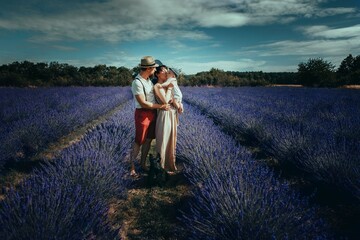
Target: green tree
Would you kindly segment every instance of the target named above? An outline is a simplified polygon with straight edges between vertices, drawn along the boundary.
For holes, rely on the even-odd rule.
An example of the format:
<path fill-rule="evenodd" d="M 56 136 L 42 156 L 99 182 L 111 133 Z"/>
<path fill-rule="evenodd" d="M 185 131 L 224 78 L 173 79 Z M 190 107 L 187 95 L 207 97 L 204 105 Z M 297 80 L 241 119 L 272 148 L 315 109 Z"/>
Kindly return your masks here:
<path fill-rule="evenodd" d="M 321 58 L 317 58 L 313 59 L 311 58 L 305 63 L 301 62 L 298 66 L 298 77 L 299 83 L 305 86 L 312 86 L 331 87 L 337 84 L 334 70 L 335 66 L 331 63 Z"/>
<path fill-rule="evenodd" d="M 352 55 L 350 53 L 341 63 L 337 71 L 340 74 L 347 75 L 353 71 L 354 63 L 354 59 Z"/>
<path fill-rule="evenodd" d="M 127 68 L 122 66 L 122 67 L 117 68 L 118 74 L 116 77 L 115 85 L 126 86 L 130 86 L 133 79 L 132 72 Z"/>
<path fill-rule="evenodd" d="M 360 83 L 360 55 L 359 55 L 355 57 L 354 60 L 352 71 L 350 74 L 350 84 L 355 84 L 359 85 Z"/>
<path fill-rule="evenodd" d="M 342 84 L 360 84 L 360 55 L 355 57 L 353 57 L 350 53 L 341 63 L 337 71 L 337 75 L 340 80 Z"/>

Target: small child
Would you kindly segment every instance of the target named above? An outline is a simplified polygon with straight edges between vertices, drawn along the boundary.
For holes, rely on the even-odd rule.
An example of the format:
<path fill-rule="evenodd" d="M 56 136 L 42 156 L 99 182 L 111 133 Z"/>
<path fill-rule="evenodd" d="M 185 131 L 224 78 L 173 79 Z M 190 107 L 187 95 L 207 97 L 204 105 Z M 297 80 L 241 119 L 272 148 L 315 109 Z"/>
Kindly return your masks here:
<path fill-rule="evenodd" d="M 177 78 L 179 75 L 179 71 L 173 68 L 169 68 L 167 74 L 167 81 L 162 84 L 161 86 L 165 88 L 169 86 L 171 83 L 174 87 L 173 88 L 173 92 L 174 100 L 176 101 L 175 103 L 176 107 L 177 105 L 178 113 L 183 113 L 183 109 L 182 98 L 183 96 L 181 91 L 177 83 Z"/>

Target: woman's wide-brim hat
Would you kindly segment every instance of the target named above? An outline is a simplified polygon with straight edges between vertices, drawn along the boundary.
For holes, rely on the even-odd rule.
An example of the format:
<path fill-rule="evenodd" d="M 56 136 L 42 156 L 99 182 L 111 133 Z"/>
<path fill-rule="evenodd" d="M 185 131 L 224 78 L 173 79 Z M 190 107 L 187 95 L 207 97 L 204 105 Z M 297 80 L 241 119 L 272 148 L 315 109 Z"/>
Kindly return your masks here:
<path fill-rule="evenodd" d="M 139 67 L 144 68 L 157 67 L 159 66 L 155 61 L 153 57 L 149 56 L 144 56 L 141 60 L 141 64 L 140 62 Z"/>

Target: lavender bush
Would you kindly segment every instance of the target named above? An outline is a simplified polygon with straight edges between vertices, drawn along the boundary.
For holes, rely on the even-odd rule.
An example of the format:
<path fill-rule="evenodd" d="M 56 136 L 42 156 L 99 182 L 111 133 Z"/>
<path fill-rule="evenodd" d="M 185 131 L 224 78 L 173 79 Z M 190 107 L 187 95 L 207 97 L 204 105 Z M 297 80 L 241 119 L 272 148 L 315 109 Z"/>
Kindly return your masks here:
<path fill-rule="evenodd" d="M 13 190 L 8 193 L 6 199 L 1 203 L 0 214 L 0 222 L 1 226 L 0 235 L 1 239 L 95 239 L 116 239 L 117 231 L 112 229 L 107 223 L 106 217 L 107 207 L 103 202 L 97 200 L 94 196 L 89 194 L 88 191 L 84 192 L 82 188 L 73 183 L 71 179 L 64 179 L 59 183 L 57 178 L 48 178 L 47 176 L 37 175 L 25 181 L 17 191 Z"/>
<path fill-rule="evenodd" d="M 359 185 L 360 159 L 358 154 L 360 143 L 360 96 L 357 91 L 345 89 L 321 89 L 267 88 L 260 88 L 184 88 L 185 101 L 197 106 L 204 112 L 222 126 L 225 131 L 236 138 L 247 138 L 247 141 L 261 147 L 264 152 L 276 158 L 281 165 L 291 165 L 305 172 L 311 181 L 329 185 L 336 186 L 341 191 L 347 191 L 356 198 L 360 199 Z"/>
<path fill-rule="evenodd" d="M 64 150 L 59 158 L 55 160 L 56 164 L 49 163 L 44 165 L 41 171 L 52 177 L 57 177 L 61 182 L 61 178 L 76 179 L 78 185 L 81 185 L 99 198 L 107 201 L 113 197 L 122 197 L 127 186 L 127 182 L 123 178 L 128 170 L 125 161 L 125 157 L 129 154 L 133 139 L 133 128 L 132 119 L 133 113 L 131 101 L 127 101 L 124 108 L 114 114 L 110 119 L 90 130 L 88 132 L 81 141 Z"/>
<path fill-rule="evenodd" d="M 222 132 L 213 122 L 202 115 L 189 105 L 185 105 L 186 112 L 180 120 L 179 135 L 177 154 L 179 158 L 185 160 L 186 166 L 186 175 L 194 187 L 193 197 L 181 219 L 188 229 L 192 231 L 192 239 L 327 239 L 332 238 L 326 225 L 316 214 L 317 209 L 309 204 L 308 199 L 291 190 L 288 184 L 281 182 L 275 178 L 272 172 L 265 166 L 258 164 L 246 150 L 240 146 L 230 137 Z"/>
<path fill-rule="evenodd" d="M 6 193 L 6 198 L 1 202 L 0 209 L 0 235 L 1 239 L 119 239 L 119 229 L 113 229 L 107 221 L 108 203 L 113 198 L 124 197 L 129 182 L 124 178 L 127 167 L 125 159 L 131 147 L 133 131 L 133 110 L 132 101 L 127 101 L 122 109 L 117 112 L 104 123 L 89 130 L 82 140 L 61 152 L 59 157 L 53 161 L 43 164 L 40 168 L 33 171 L 32 175 L 15 190 L 13 189 Z"/>
<path fill-rule="evenodd" d="M 129 88 L 121 87 L 98 88 L 90 87 L 84 88 L 78 87 L 72 88 L 40 88 L 32 89 L 10 88 L 0 88 L 0 125 L 2 126 L 0 130 L 0 171 L 5 162 L 24 159 L 34 156 L 39 151 L 47 147 L 50 143 L 67 134 L 77 128 L 102 115 L 131 98 L 131 93 Z"/>

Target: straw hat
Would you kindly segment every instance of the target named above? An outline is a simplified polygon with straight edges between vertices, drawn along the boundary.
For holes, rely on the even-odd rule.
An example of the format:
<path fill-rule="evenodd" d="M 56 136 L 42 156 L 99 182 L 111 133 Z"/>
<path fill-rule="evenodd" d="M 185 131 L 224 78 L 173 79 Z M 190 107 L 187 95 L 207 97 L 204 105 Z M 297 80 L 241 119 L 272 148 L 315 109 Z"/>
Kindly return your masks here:
<path fill-rule="evenodd" d="M 149 56 L 144 56 L 141 60 L 141 64 L 140 62 L 139 67 L 144 68 L 154 67 L 158 67 L 159 66 L 155 61 L 153 57 Z"/>

